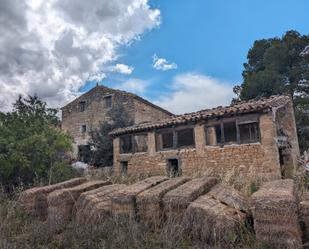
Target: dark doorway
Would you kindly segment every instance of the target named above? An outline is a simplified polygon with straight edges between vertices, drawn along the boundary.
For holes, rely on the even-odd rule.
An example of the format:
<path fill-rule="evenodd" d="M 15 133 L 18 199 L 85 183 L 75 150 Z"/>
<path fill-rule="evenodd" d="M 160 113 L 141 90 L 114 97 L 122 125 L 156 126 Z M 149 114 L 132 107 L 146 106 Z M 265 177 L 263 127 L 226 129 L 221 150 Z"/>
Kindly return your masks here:
<path fill-rule="evenodd" d="M 90 145 L 79 145 L 78 148 L 78 160 L 85 163 L 90 163 L 91 159 L 91 152 Z"/>
<path fill-rule="evenodd" d="M 128 172 L 128 161 L 121 161 L 120 163 L 120 167 L 121 175 L 126 176 Z"/>
<path fill-rule="evenodd" d="M 169 177 L 176 177 L 181 175 L 181 168 L 180 170 L 179 160 L 177 159 L 167 159 L 167 172 Z"/>

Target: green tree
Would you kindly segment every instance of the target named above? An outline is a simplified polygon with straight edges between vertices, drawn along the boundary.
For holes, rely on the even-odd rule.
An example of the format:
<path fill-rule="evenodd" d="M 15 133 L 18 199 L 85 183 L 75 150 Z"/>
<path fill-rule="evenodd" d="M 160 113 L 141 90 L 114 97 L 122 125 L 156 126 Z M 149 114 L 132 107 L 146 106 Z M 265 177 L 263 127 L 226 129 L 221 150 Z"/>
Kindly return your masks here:
<path fill-rule="evenodd" d="M 59 121 L 56 115 L 58 110 L 47 108 L 46 103 L 42 101 L 36 96 L 30 96 L 26 98 L 19 97 L 13 106 L 12 112 L 4 113 L 0 113 L 0 185 L 4 186 L 9 191 L 21 184 L 30 185 L 36 182 L 51 183 L 57 180 L 63 180 L 53 178 L 53 173 L 64 172 L 60 175 L 64 178 L 72 173 L 64 159 L 65 153 L 71 150 L 71 138 L 65 134 L 58 128 Z"/>
<path fill-rule="evenodd" d="M 93 148 L 92 161 L 91 163 L 98 167 L 111 166 L 113 165 L 113 141 L 109 134 L 112 130 L 132 125 L 133 121 L 125 110 L 124 106 L 120 104 L 117 104 L 107 112 L 108 119 L 101 124 L 99 129 L 95 130 L 90 133 L 91 137 L 91 142 L 88 144 Z"/>
<path fill-rule="evenodd" d="M 295 31 L 288 31 L 280 38 L 276 38 L 264 39 L 255 41 L 253 46 L 249 51 L 247 57 L 248 61 L 244 64 L 243 79 L 242 84 L 234 87 L 234 92 L 238 97 L 232 101 L 245 100 L 278 94 L 287 94 L 291 96 L 293 100 L 300 145 L 302 150 L 309 148 L 309 118 L 307 112 L 309 109 L 309 36 L 301 34 Z"/>

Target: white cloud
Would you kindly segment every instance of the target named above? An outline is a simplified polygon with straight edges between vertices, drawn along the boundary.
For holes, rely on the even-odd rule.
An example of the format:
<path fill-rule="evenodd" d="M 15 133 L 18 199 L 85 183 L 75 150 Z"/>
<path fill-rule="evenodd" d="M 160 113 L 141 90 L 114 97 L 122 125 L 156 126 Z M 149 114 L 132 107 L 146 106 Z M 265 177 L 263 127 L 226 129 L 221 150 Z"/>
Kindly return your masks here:
<path fill-rule="evenodd" d="M 162 58 L 159 58 L 155 53 L 153 56 L 153 68 L 159 70 L 165 71 L 170 70 L 177 69 L 177 64 L 175 63 L 169 63 L 166 59 Z"/>
<path fill-rule="evenodd" d="M 144 80 L 133 78 L 130 79 L 120 84 L 115 86 L 115 88 L 130 92 L 137 94 L 142 95 L 144 94 L 146 90 L 150 83 Z"/>
<path fill-rule="evenodd" d="M 103 72 L 98 72 L 94 74 L 89 77 L 88 80 L 92 81 L 99 82 L 106 78 L 107 77 L 105 73 Z"/>
<path fill-rule="evenodd" d="M 147 0 L 90 0 L 86 1 L 82 0 L 1 0 L 0 17 L 0 110 L 7 110 L 18 94 L 37 94 L 53 106 L 59 106 L 68 101 L 78 94 L 78 89 L 89 79 L 99 80 L 105 77 L 106 69 L 118 58 L 118 48 L 135 40 L 147 30 L 154 28 L 160 24 L 160 10 L 150 8 Z M 132 72 L 133 68 L 122 64 L 116 64 L 114 70 L 121 73 L 128 74 Z"/>
<path fill-rule="evenodd" d="M 231 101 L 233 96 L 232 85 L 227 82 L 223 82 L 219 80 L 205 75 L 194 73 L 187 73 L 176 76 L 171 84 L 172 90 L 170 94 L 167 94 L 160 99 L 154 102 L 158 105 L 176 114 L 182 114 L 187 112 L 191 112 L 214 107 L 222 105 L 229 105 Z"/>
<path fill-rule="evenodd" d="M 132 73 L 134 69 L 134 67 L 123 64 L 117 64 L 115 65 L 110 67 L 109 70 L 111 72 L 117 72 L 122 74 L 126 74 L 128 75 Z"/>

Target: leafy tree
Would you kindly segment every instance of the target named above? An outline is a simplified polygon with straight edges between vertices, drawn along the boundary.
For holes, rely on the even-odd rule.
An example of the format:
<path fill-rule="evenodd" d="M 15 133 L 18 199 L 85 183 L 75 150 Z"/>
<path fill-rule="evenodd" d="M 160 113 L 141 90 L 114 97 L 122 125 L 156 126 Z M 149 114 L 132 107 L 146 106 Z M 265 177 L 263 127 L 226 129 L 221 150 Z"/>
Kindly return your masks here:
<path fill-rule="evenodd" d="M 12 112 L 5 113 L 1 113 L 0 118 L 0 185 L 4 186 L 8 191 L 21 184 L 30 185 L 37 181 L 46 183 L 58 180 L 53 177 L 54 170 L 55 172 L 63 171 L 62 176 L 71 176 L 69 165 L 64 166 L 65 162 L 64 157 L 65 153 L 71 149 L 71 138 L 60 130 L 57 126 L 59 122 L 56 109 L 47 108 L 46 103 L 41 101 L 37 96 L 29 96 L 27 99 L 20 96 L 13 106 Z"/>
<path fill-rule="evenodd" d="M 302 35 L 295 31 L 288 31 L 280 38 L 276 38 L 264 39 L 255 41 L 253 46 L 249 51 L 247 57 L 248 61 L 244 64 L 243 79 L 243 84 L 234 87 L 234 92 L 238 97 L 232 101 L 246 100 L 258 97 L 268 96 L 276 94 L 287 94 L 291 96 L 293 100 L 300 145 L 302 150 L 309 148 L 309 119 L 307 111 L 309 110 L 309 35 Z"/>
<path fill-rule="evenodd" d="M 120 104 L 117 104 L 110 109 L 107 113 L 108 120 L 103 122 L 98 130 L 95 130 L 90 133 L 91 137 L 91 141 L 89 145 L 93 148 L 92 162 L 91 163 L 98 167 L 111 166 L 113 165 L 113 141 L 109 134 L 113 129 L 120 128 L 132 125 L 133 121 L 125 110 L 124 106 Z"/>

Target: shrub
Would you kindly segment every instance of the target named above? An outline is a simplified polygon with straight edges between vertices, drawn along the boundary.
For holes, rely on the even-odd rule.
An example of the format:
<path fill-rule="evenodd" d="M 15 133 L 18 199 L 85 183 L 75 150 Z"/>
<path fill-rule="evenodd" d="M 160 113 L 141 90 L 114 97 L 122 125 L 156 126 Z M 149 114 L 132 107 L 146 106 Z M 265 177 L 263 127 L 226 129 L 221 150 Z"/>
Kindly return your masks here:
<path fill-rule="evenodd" d="M 47 183 L 51 178 L 50 174 L 53 168 L 62 169 L 63 173 L 68 170 L 58 165 L 64 162 L 64 155 L 71 150 L 72 141 L 70 137 L 61 131 L 57 126 L 59 121 L 56 115 L 58 110 L 47 108 L 46 103 L 41 101 L 37 96 L 32 97 L 30 96 L 27 98 L 20 97 L 13 106 L 13 111 L 5 114 L 0 112 L 0 184 L 9 192 L 21 184 L 27 185 L 31 185 L 35 182 L 40 182 Z"/>

